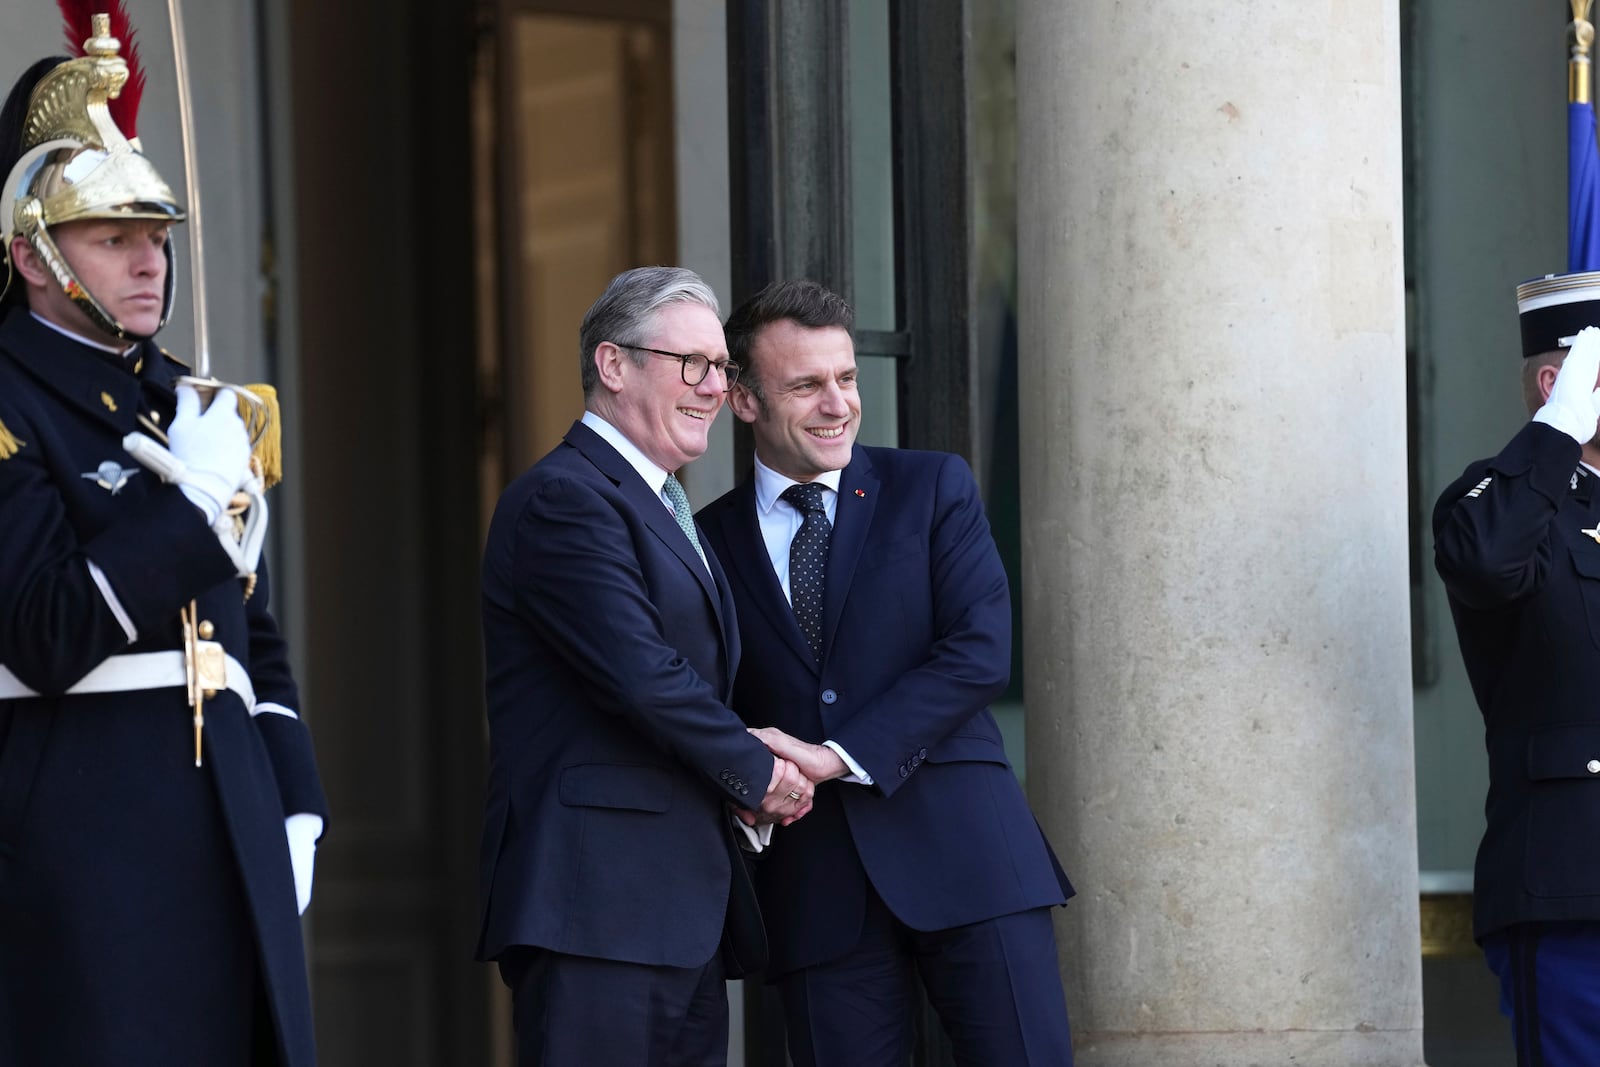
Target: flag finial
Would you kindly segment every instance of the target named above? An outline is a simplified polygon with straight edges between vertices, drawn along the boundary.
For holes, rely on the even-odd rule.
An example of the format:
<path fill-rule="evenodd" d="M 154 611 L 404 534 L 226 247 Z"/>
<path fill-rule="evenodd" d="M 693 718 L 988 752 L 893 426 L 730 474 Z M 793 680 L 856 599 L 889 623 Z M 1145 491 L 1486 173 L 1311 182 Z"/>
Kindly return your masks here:
<path fill-rule="evenodd" d="M 1568 27 L 1571 44 L 1569 58 L 1569 103 L 1591 103 L 1591 67 L 1590 52 L 1595 38 L 1595 27 L 1588 19 L 1593 0 L 1569 0 L 1574 20 Z"/>

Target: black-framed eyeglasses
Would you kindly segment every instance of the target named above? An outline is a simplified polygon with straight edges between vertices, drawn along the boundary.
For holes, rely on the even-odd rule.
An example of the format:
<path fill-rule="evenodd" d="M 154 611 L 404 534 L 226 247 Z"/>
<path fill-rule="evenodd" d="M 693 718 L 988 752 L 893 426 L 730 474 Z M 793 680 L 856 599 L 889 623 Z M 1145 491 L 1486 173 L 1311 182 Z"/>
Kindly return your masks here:
<path fill-rule="evenodd" d="M 726 359 L 716 362 L 699 353 L 684 354 L 635 345 L 621 344 L 617 346 L 647 353 L 660 357 L 680 360 L 680 374 L 684 384 L 693 387 L 703 383 L 713 366 L 723 375 L 725 388 L 731 388 L 742 369 L 741 365 Z"/>

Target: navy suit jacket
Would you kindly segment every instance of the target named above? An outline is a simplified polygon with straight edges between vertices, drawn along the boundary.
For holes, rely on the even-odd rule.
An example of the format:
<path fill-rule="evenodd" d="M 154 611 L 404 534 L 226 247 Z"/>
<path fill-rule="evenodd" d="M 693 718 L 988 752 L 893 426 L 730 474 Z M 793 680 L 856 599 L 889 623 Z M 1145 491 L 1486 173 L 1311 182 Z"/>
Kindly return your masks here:
<path fill-rule="evenodd" d="M 817 790 L 814 811 L 777 834 L 757 868 L 757 886 L 770 944 L 772 975 L 841 956 L 852 948 L 861 927 L 868 881 L 899 920 L 918 930 L 939 930 L 1065 901 L 1073 892 L 1028 807 L 987 704 L 1004 690 L 1009 679 L 1011 614 L 1007 581 L 969 467 L 954 455 L 857 446 L 842 475 L 826 580 L 823 662 L 817 664 L 784 596 L 761 537 L 752 480 L 705 508 L 698 517 L 712 545 L 728 565 L 745 650 L 734 688 L 734 706 L 751 725 L 775 725 L 805 741 L 835 740 L 874 778 L 874 787 L 830 781 Z"/>
<path fill-rule="evenodd" d="M 727 803 L 757 808 L 771 779 L 773 760 L 727 706 L 740 647 L 727 581 L 712 552 L 706 551 L 715 581 L 660 499 L 617 451 L 580 421 L 558 447 L 510 485 L 498 504 L 488 536 L 481 581 L 492 768 L 481 857 L 482 916 L 478 958 L 495 959 L 510 945 L 536 946 L 574 955 L 673 967 L 701 966 L 716 953 L 728 914 L 731 880 L 748 876 L 730 857 Z"/>

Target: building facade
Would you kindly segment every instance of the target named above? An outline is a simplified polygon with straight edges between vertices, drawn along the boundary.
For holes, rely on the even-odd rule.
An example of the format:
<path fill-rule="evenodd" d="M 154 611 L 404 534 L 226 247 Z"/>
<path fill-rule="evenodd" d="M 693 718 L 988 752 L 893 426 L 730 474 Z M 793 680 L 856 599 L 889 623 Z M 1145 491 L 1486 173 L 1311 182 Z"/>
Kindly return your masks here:
<path fill-rule="evenodd" d="M 1251 2 L 1148 5 L 952 0 L 492 0 L 221 1 L 184 5 L 194 74 L 214 358 L 223 378 L 276 381 L 285 398 L 287 476 L 274 505 L 276 600 L 294 651 L 334 811 L 307 926 L 324 1063 L 505 1063 L 507 1008 L 493 972 L 470 961 L 485 740 L 477 614 L 479 532 L 501 486 L 557 438 L 581 407 L 573 350 L 578 316 L 613 272 L 640 262 L 680 262 L 705 274 L 729 306 L 770 278 L 807 274 L 850 294 L 859 311 L 866 442 L 961 451 L 977 470 L 1014 586 L 1020 641 L 1002 723 L 1034 806 L 1081 892 L 1057 920 L 1080 1063 L 1505 1064 L 1511 1055 L 1487 973 L 1460 931 L 1486 780 L 1479 724 L 1432 563 L 1425 520 L 1434 495 L 1471 459 L 1497 450 L 1519 422 L 1514 282 L 1564 265 L 1563 2 L 1538 13 L 1488 0 L 1345 3 L 1318 10 Z M 127 0 L 150 77 L 140 132 L 169 178 L 182 175 L 164 3 Z M 53 4 L 0 15 L 0 71 L 59 47 Z M 749 455 L 727 417 L 685 480 L 698 503 L 731 486 Z M 744 988 L 736 1059 L 781 1064 L 766 998 Z M 181 354 L 189 328 L 181 311 L 162 339 Z M 919 1059 L 942 1062 L 932 1031 Z"/>

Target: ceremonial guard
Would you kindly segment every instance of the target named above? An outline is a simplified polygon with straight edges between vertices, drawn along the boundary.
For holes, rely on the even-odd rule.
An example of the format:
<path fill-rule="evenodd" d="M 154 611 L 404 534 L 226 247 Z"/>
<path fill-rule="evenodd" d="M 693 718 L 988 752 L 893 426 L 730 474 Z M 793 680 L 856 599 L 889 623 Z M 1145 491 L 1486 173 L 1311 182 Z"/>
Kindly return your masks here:
<path fill-rule="evenodd" d="M 120 52 L 129 35 L 116 3 L 111 15 L 67 19 L 82 55 L 38 62 L 15 85 L 0 117 L 1 221 L 7 280 L 0 316 L 0 1065 L 143 1065 L 312 1065 L 315 1056 L 299 916 L 310 899 L 313 854 L 327 811 L 283 642 L 268 608 L 269 582 L 260 552 L 269 477 L 246 429 L 266 423 L 258 402 L 218 383 L 185 381 L 186 367 L 152 343 L 173 302 L 172 228 L 186 213 L 133 138 L 140 75 Z"/>
<path fill-rule="evenodd" d="M 1475 863 L 1474 932 L 1501 984 L 1503 1011 L 1512 1018 L 1519 1064 L 1579 1067 L 1600 1063 L 1600 789 L 1600 445 L 1595 439 L 1600 409 L 1600 272 L 1543 277 L 1518 287 L 1523 357 L 1522 392 L 1531 419 L 1496 456 L 1473 464 L 1440 497 L 1433 514 L 1436 566 L 1446 586 L 1463 658 L 1485 725 L 1489 767 L 1486 826 Z"/>

